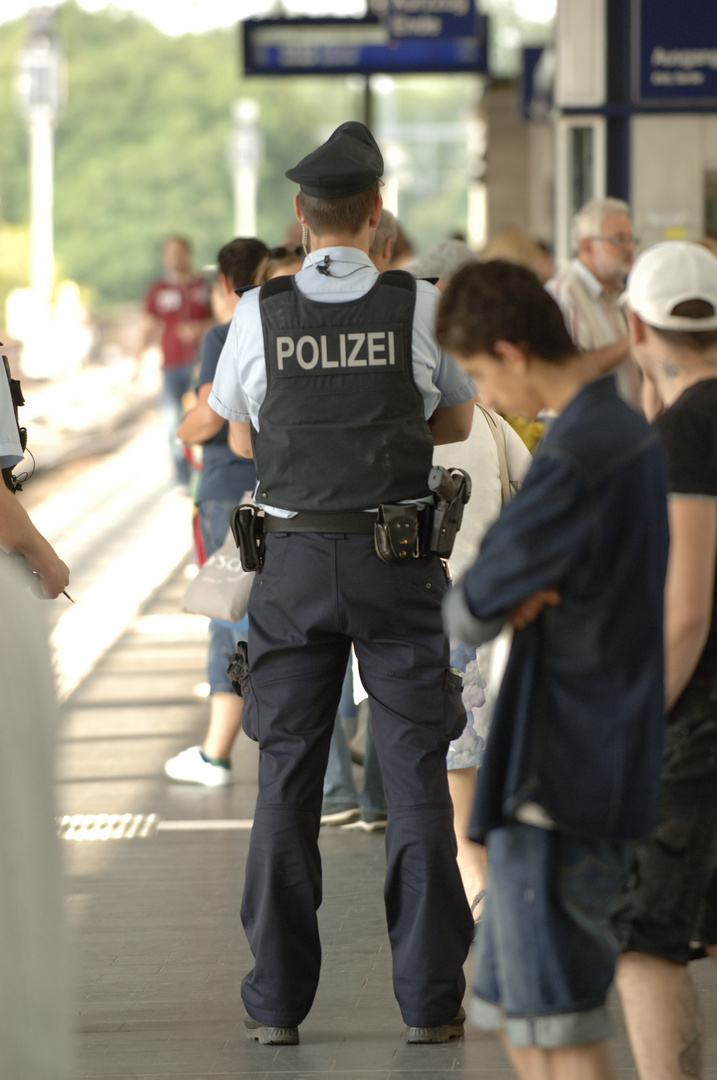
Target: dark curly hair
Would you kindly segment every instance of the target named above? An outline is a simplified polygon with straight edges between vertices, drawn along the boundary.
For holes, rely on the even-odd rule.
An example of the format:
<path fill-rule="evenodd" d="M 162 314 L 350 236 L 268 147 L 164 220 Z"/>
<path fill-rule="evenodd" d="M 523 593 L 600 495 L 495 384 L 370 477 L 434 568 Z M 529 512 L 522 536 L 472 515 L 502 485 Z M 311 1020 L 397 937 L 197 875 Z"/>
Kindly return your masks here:
<path fill-rule="evenodd" d="M 494 260 L 483 263 L 470 263 L 459 269 L 448 284 L 439 306 L 436 331 L 439 344 L 448 352 L 462 357 L 483 353 L 497 357 L 495 342 L 504 340 L 524 347 L 541 359 L 553 363 L 564 363 L 572 358 L 578 351 L 567 330 L 561 310 L 556 302 L 546 291 L 535 274 L 528 268 L 502 260 Z"/>

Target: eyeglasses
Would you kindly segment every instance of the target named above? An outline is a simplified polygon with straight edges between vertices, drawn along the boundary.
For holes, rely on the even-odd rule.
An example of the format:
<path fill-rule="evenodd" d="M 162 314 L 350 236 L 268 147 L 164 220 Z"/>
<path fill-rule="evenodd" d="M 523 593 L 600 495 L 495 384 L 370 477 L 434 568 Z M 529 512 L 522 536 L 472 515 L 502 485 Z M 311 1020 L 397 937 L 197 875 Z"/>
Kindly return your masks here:
<path fill-rule="evenodd" d="M 637 246 L 639 242 L 639 238 L 635 236 L 623 234 L 618 234 L 608 237 L 595 236 L 587 237 L 587 239 L 604 242 L 616 247 L 621 246 Z"/>
<path fill-rule="evenodd" d="M 297 246 L 279 246 L 272 249 L 268 252 L 268 256 L 269 260 L 275 260 L 293 258 L 304 259 L 305 253 L 303 246 L 299 245 Z"/>

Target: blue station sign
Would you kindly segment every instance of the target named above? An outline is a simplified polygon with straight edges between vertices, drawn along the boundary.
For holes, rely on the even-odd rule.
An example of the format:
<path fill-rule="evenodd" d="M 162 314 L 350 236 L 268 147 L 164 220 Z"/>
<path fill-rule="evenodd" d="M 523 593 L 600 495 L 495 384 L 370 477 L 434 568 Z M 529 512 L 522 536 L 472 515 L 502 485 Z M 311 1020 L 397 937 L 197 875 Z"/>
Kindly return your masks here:
<path fill-rule="evenodd" d="M 632 95 L 634 103 L 640 105 L 717 105 L 717 2 L 709 0 L 632 0 Z"/>
<path fill-rule="evenodd" d="M 386 16 L 390 38 L 397 40 L 412 38 L 422 39 L 437 38 L 471 38 L 476 36 L 476 24 L 477 16 L 474 0 L 387 0 L 387 9 Z"/>
<path fill-rule="evenodd" d="M 243 36 L 244 70 L 247 75 L 387 74 L 416 73 L 487 72 L 487 18 L 474 14 L 473 34 L 458 34 L 454 23 L 440 21 L 441 28 L 456 34 L 452 36 L 417 33 L 418 25 L 414 24 L 409 35 L 397 38 L 390 35 L 388 17 L 368 16 L 361 18 L 305 18 L 246 20 L 241 24 Z M 430 0 L 434 9 L 442 5 L 457 10 L 464 0 Z M 406 4 L 416 6 L 419 0 L 405 0 Z"/>

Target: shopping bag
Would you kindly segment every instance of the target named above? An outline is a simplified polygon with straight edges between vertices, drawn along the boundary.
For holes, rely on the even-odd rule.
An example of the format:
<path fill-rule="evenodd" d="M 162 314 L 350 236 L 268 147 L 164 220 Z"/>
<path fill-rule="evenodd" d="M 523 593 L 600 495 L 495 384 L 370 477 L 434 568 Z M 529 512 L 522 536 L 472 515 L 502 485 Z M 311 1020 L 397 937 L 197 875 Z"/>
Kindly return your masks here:
<path fill-rule="evenodd" d="M 180 610 L 232 622 L 239 622 L 246 613 L 250 593 L 255 573 L 244 571 L 234 539 L 230 529 L 223 544 L 202 565 L 197 575 L 189 585 L 180 602 Z"/>

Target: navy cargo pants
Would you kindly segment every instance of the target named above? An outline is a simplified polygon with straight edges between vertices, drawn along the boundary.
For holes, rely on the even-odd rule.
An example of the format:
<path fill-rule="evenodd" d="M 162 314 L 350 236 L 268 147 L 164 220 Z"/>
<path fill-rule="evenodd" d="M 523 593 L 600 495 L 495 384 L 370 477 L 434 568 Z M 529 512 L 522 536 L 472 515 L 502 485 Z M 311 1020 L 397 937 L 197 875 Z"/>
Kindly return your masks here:
<path fill-rule="evenodd" d="M 242 998 L 250 1016 L 270 1026 L 300 1025 L 311 1008 L 319 980 L 321 950 L 316 913 L 322 898 L 320 853 L 318 847 L 323 779 L 351 641 L 355 648 L 363 683 L 370 697 L 374 736 L 383 774 L 387 805 L 385 905 L 393 960 L 394 990 L 406 1025 L 431 1027 L 456 1017 L 466 988 L 462 969 L 473 934 L 473 924 L 457 866 L 452 806 L 448 791 L 445 759 L 449 741 L 461 732 L 466 722 L 458 681 L 448 670 L 448 651 L 439 611 L 446 588 L 445 574 L 437 557 L 414 559 L 408 565 L 388 566 L 377 557 L 370 535 L 272 533 L 267 536 L 266 563 L 254 583 L 249 606 L 249 674 L 244 681 L 244 728 L 260 745 L 259 789 L 246 872 L 241 918 L 256 962 L 242 984 Z"/>

